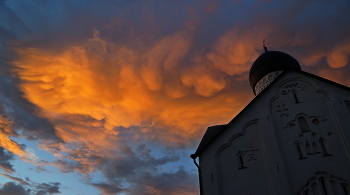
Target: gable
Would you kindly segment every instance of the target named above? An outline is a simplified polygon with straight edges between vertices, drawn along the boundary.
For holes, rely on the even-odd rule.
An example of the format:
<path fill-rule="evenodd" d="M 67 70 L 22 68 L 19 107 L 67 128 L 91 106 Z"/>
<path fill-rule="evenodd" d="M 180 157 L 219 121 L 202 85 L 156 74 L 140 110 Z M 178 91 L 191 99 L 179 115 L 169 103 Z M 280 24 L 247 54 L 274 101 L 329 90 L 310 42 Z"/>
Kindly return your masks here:
<path fill-rule="evenodd" d="M 272 98 L 272 97 L 276 96 L 278 85 L 286 79 L 287 79 L 287 75 L 292 79 L 296 77 L 300 77 L 301 79 L 305 81 L 311 78 L 311 80 L 322 82 L 332 86 L 332 87 L 336 88 L 350 92 L 350 88 L 324 78 L 302 71 L 292 70 L 288 70 L 290 71 L 285 71 L 268 86 L 249 103 L 241 112 L 226 125 L 213 126 L 208 128 L 194 155 L 190 156 L 194 158 L 198 157 L 205 148 L 209 145 L 228 128 L 225 128 L 229 126 L 233 123 L 245 113 L 249 111 L 251 107 L 255 107 L 254 104 L 261 101 L 265 101 Z M 323 94 L 328 95 L 321 90 L 317 89 L 319 93 L 325 93 Z"/>

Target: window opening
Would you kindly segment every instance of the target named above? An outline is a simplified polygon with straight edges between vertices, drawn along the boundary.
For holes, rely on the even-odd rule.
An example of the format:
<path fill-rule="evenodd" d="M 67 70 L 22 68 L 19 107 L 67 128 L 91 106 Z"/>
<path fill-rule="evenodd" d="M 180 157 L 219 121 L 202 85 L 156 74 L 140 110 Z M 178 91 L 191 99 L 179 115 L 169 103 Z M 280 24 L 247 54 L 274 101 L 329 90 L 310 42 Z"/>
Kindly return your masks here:
<path fill-rule="evenodd" d="M 322 151 L 325 157 L 326 156 L 330 156 L 331 155 L 327 144 L 325 139 L 321 138 L 320 139 L 320 143 L 322 150 Z"/>
<path fill-rule="evenodd" d="M 320 153 L 319 149 L 316 143 L 314 142 L 313 141 L 312 146 L 315 154 L 316 154 Z"/>
<path fill-rule="evenodd" d="M 319 192 L 318 187 L 316 183 L 317 182 L 315 182 L 311 184 L 311 188 L 312 190 L 311 191 L 316 193 L 317 192 Z M 319 193 L 317 193 L 317 194 L 318 194 Z"/>
<path fill-rule="evenodd" d="M 328 195 L 326 187 L 324 180 L 324 179 L 319 180 L 321 181 L 322 191 L 323 189 L 324 195 Z"/>
<path fill-rule="evenodd" d="M 350 101 L 345 101 L 347 108 L 350 114 Z"/>
<path fill-rule="evenodd" d="M 241 155 L 239 156 L 241 167 L 244 167 L 243 159 Z"/>
<path fill-rule="evenodd" d="M 245 168 L 244 163 L 242 155 L 239 155 L 240 167 L 240 168 L 244 168 L 244 166 Z"/>
<path fill-rule="evenodd" d="M 340 185 L 342 186 L 343 191 L 345 195 L 349 195 L 349 193 L 346 185 L 344 184 Z"/>
<path fill-rule="evenodd" d="M 307 121 L 304 117 L 299 117 L 298 120 L 299 126 L 302 133 L 304 132 L 308 132 L 310 131 Z"/>
<path fill-rule="evenodd" d="M 310 144 L 307 142 L 305 146 L 306 150 L 308 154 L 313 154 Z"/>
<path fill-rule="evenodd" d="M 295 102 L 296 103 L 302 103 L 301 100 L 300 102 L 296 92 L 294 91 L 293 90 L 293 94 Z"/>
<path fill-rule="evenodd" d="M 239 167 L 237 168 L 241 169 L 246 168 L 245 164 L 244 163 L 244 158 L 243 157 L 244 153 L 240 151 L 239 151 L 237 155 L 238 165 Z"/>
<path fill-rule="evenodd" d="M 299 144 L 296 145 L 297 148 L 299 159 L 305 159 L 304 155 L 303 154 L 302 150 Z"/>

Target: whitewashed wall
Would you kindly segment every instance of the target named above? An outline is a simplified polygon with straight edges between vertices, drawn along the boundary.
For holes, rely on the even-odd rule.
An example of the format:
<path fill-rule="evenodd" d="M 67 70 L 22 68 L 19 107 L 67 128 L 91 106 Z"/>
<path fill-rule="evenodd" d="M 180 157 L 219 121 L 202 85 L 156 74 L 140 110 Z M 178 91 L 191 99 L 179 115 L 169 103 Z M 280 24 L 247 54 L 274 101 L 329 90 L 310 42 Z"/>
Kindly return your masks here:
<path fill-rule="evenodd" d="M 241 113 L 230 123 L 226 130 L 217 137 L 200 155 L 201 176 L 204 195 L 214 195 L 221 194 L 236 195 L 249 194 L 253 195 L 274 194 L 300 194 L 317 195 L 326 193 L 332 195 L 350 195 L 349 183 L 350 175 L 350 91 L 343 89 L 324 81 L 294 71 L 290 71 L 283 74 L 262 93 Z M 242 155 L 244 166 L 242 168 L 238 154 Z M 323 140 L 323 147 L 319 139 Z"/>

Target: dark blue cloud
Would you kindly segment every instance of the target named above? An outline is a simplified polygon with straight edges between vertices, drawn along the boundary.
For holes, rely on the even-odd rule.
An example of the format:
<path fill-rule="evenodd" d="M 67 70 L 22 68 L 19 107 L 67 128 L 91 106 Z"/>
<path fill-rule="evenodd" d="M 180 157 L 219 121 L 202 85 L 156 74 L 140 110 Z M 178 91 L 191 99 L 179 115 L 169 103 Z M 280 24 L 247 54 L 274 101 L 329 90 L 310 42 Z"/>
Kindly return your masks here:
<path fill-rule="evenodd" d="M 38 140 L 44 143 L 66 143 L 57 136 L 54 123 L 37 115 L 41 108 L 25 99 L 22 91 L 18 89 L 19 79 L 7 70 L 13 68 L 11 61 L 20 57 L 13 52 L 13 48 L 34 48 L 55 53 L 63 51 L 73 45 L 82 45 L 93 36 L 94 29 L 99 32 L 99 37 L 119 48 L 127 48 L 137 54 L 135 61 L 140 63 L 134 67 L 138 71 L 146 61 L 144 55 L 160 42 L 166 36 L 182 31 L 188 36 L 189 48 L 180 63 L 179 68 L 167 75 L 163 72 L 165 81 L 181 83 L 179 75 L 198 65 L 209 73 L 212 78 L 225 81 L 221 93 L 247 100 L 247 94 L 251 94 L 247 80 L 250 61 L 245 64 L 242 71 L 236 74 L 230 74 L 221 69 L 216 69 L 208 55 L 217 49 L 217 56 L 222 59 L 221 64 L 229 61 L 234 52 L 239 52 L 244 46 L 251 45 L 254 51 L 261 52 L 262 46 L 257 47 L 264 37 L 270 50 L 281 50 L 291 54 L 302 63 L 303 70 L 350 84 L 347 80 L 350 69 L 349 62 L 345 62 L 344 66 L 336 69 L 329 66 L 332 52 L 350 57 L 350 18 L 349 13 L 350 1 L 346 0 L 328 1 L 324 0 L 316 1 L 278 1 L 268 0 L 246 1 L 242 0 L 228 1 L 117 1 L 113 0 L 99 1 L 87 0 L 35 1 L 6 0 L 0 2 L 0 67 L 3 75 L 0 79 L 0 100 L 4 106 L 3 112 L 14 121 L 14 135 L 19 135 L 31 140 Z M 83 157 L 94 163 L 94 170 L 99 170 L 104 176 L 104 182 L 87 182 L 105 194 L 117 194 L 123 192 L 133 194 L 147 194 L 147 186 L 163 194 L 176 191 L 194 193 L 198 192 L 197 175 L 180 166 L 173 172 L 161 172 L 161 166 L 187 160 L 176 153 L 183 149 L 198 144 L 202 130 L 194 130 L 194 135 L 184 144 L 172 146 L 159 157 L 155 157 L 147 145 L 152 141 L 166 145 L 165 141 L 168 125 L 161 128 L 149 127 L 155 132 L 143 132 L 141 127 L 119 128 L 120 135 L 114 136 L 119 144 L 117 149 L 118 153 L 114 158 L 105 158 L 99 153 Z M 74 152 L 67 154 L 68 159 L 57 159 L 51 163 L 60 168 L 62 172 L 72 172 L 77 171 L 88 173 L 92 165 L 86 165 L 71 159 L 77 159 L 78 151 L 87 151 L 88 147 L 84 142 Z M 0 148 L 0 167 L 10 172 L 15 171 L 10 161 L 13 157 Z M 37 184 L 37 193 L 59 193 L 59 184 L 55 183 Z M 11 182 L 4 185 L 0 190 L 4 193 L 12 190 L 14 194 L 28 194 L 24 187 Z M 99 122 L 86 116 L 68 115 L 78 121 Z M 87 55 L 98 53 L 94 48 L 87 48 Z M 64 117 L 58 122 L 73 125 L 74 121 L 66 121 Z M 252 40 L 238 47 L 240 40 Z M 197 93 L 191 96 L 188 101 L 198 98 Z M 51 149 L 59 152 L 59 147 L 55 145 Z M 211 98 L 200 97 L 204 103 Z M 106 46 L 107 53 L 114 49 Z M 195 86 L 191 85 L 189 89 L 194 91 Z M 97 132 L 98 128 L 90 128 Z M 263 38 L 259 33 L 265 33 Z M 103 70 L 99 67 L 101 72 L 110 70 Z"/>
<path fill-rule="evenodd" d="M 20 185 L 18 185 L 13 182 L 9 182 L 4 184 L 3 184 L 0 189 L 0 194 L 7 195 L 29 195 L 30 190 L 26 190 Z"/>
<path fill-rule="evenodd" d="M 6 170 L 4 171 L 10 173 L 15 171 L 12 164 L 9 162 L 12 160 L 14 160 L 15 155 L 14 155 L 11 153 L 7 152 L 4 148 L 0 147 L 0 168 L 4 170 Z"/>

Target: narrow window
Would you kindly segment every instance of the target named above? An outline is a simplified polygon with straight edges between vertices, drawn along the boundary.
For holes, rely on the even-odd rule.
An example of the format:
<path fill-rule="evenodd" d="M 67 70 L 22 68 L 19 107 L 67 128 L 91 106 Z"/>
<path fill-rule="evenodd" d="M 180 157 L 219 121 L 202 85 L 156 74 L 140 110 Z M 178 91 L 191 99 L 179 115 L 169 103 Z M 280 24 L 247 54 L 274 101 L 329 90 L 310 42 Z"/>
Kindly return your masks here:
<path fill-rule="evenodd" d="M 337 195 L 335 194 L 342 194 L 343 195 L 341 192 L 339 193 L 339 190 L 337 181 L 331 180 L 330 179 L 331 188 L 332 186 L 333 194 Z"/>
<path fill-rule="evenodd" d="M 311 184 L 311 191 L 317 195 L 319 194 L 318 191 L 319 193 L 318 187 L 316 182 L 315 182 Z"/>
<path fill-rule="evenodd" d="M 299 126 L 302 133 L 307 132 L 309 132 L 310 131 L 307 121 L 304 117 L 299 117 L 298 120 Z"/>
<path fill-rule="evenodd" d="M 308 154 L 313 154 L 310 144 L 307 142 L 305 146 L 306 150 Z"/>
<path fill-rule="evenodd" d="M 324 195 L 328 195 L 326 186 L 325 181 L 325 179 L 323 178 L 320 179 L 321 185 L 323 192 Z"/>
<path fill-rule="evenodd" d="M 319 149 L 316 143 L 314 142 L 313 141 L 312 146 L 315 154 L 316 154 L 320 153 Z"/>
<path fill-rule="evenodd" d="M 305 159 L 305 157 L 301 148 L 300 144 L 296 144 L 296 146 L 298 154 L 299 159 Z"/>
<path fill-rule="evenodd" d="M 303 155 L 301 149 L 299 145 L 297 145 L 298 155 L 299 155 L 299 159 L 302 159 L 303 157 Z"/>
<path fill-rule="evenodd" d="M 347 108 L 350 114 L 350 101 L 345 101 Z"/>
<path fill-rule="evenodd" d="M 244 163 L 244 153 L 240 151 L 237 153 L 238 167 L 240 169 L 242 169 L 247 168 Z"/>
<path fill-rule="evenodd" d="M 245 168 L 243 159 L 242 155 L 239 155 L 239 158 L 240 168 L 244 168 L 244 166 Z"/>
<path fill-rule="evenodd" d="M 327 144 L 326 140 L 322 138 L 320 138 L 320 143 L 322 150 L 322 151 L 325 157 L 326 156 L 330 156 L 331 154 Z"/>
<path fill-rule="evenodd" d="M 348 188 L 346 184 L 341 184 L 342 189 L 345 195 L 349 195 Z"/>
<path fill-rule="evenodd" d="M 296 103 L 303 103 L 300 101 L 299 100 L 296 92 L 294 90 L 293 94 L 295 102 Z"/>

